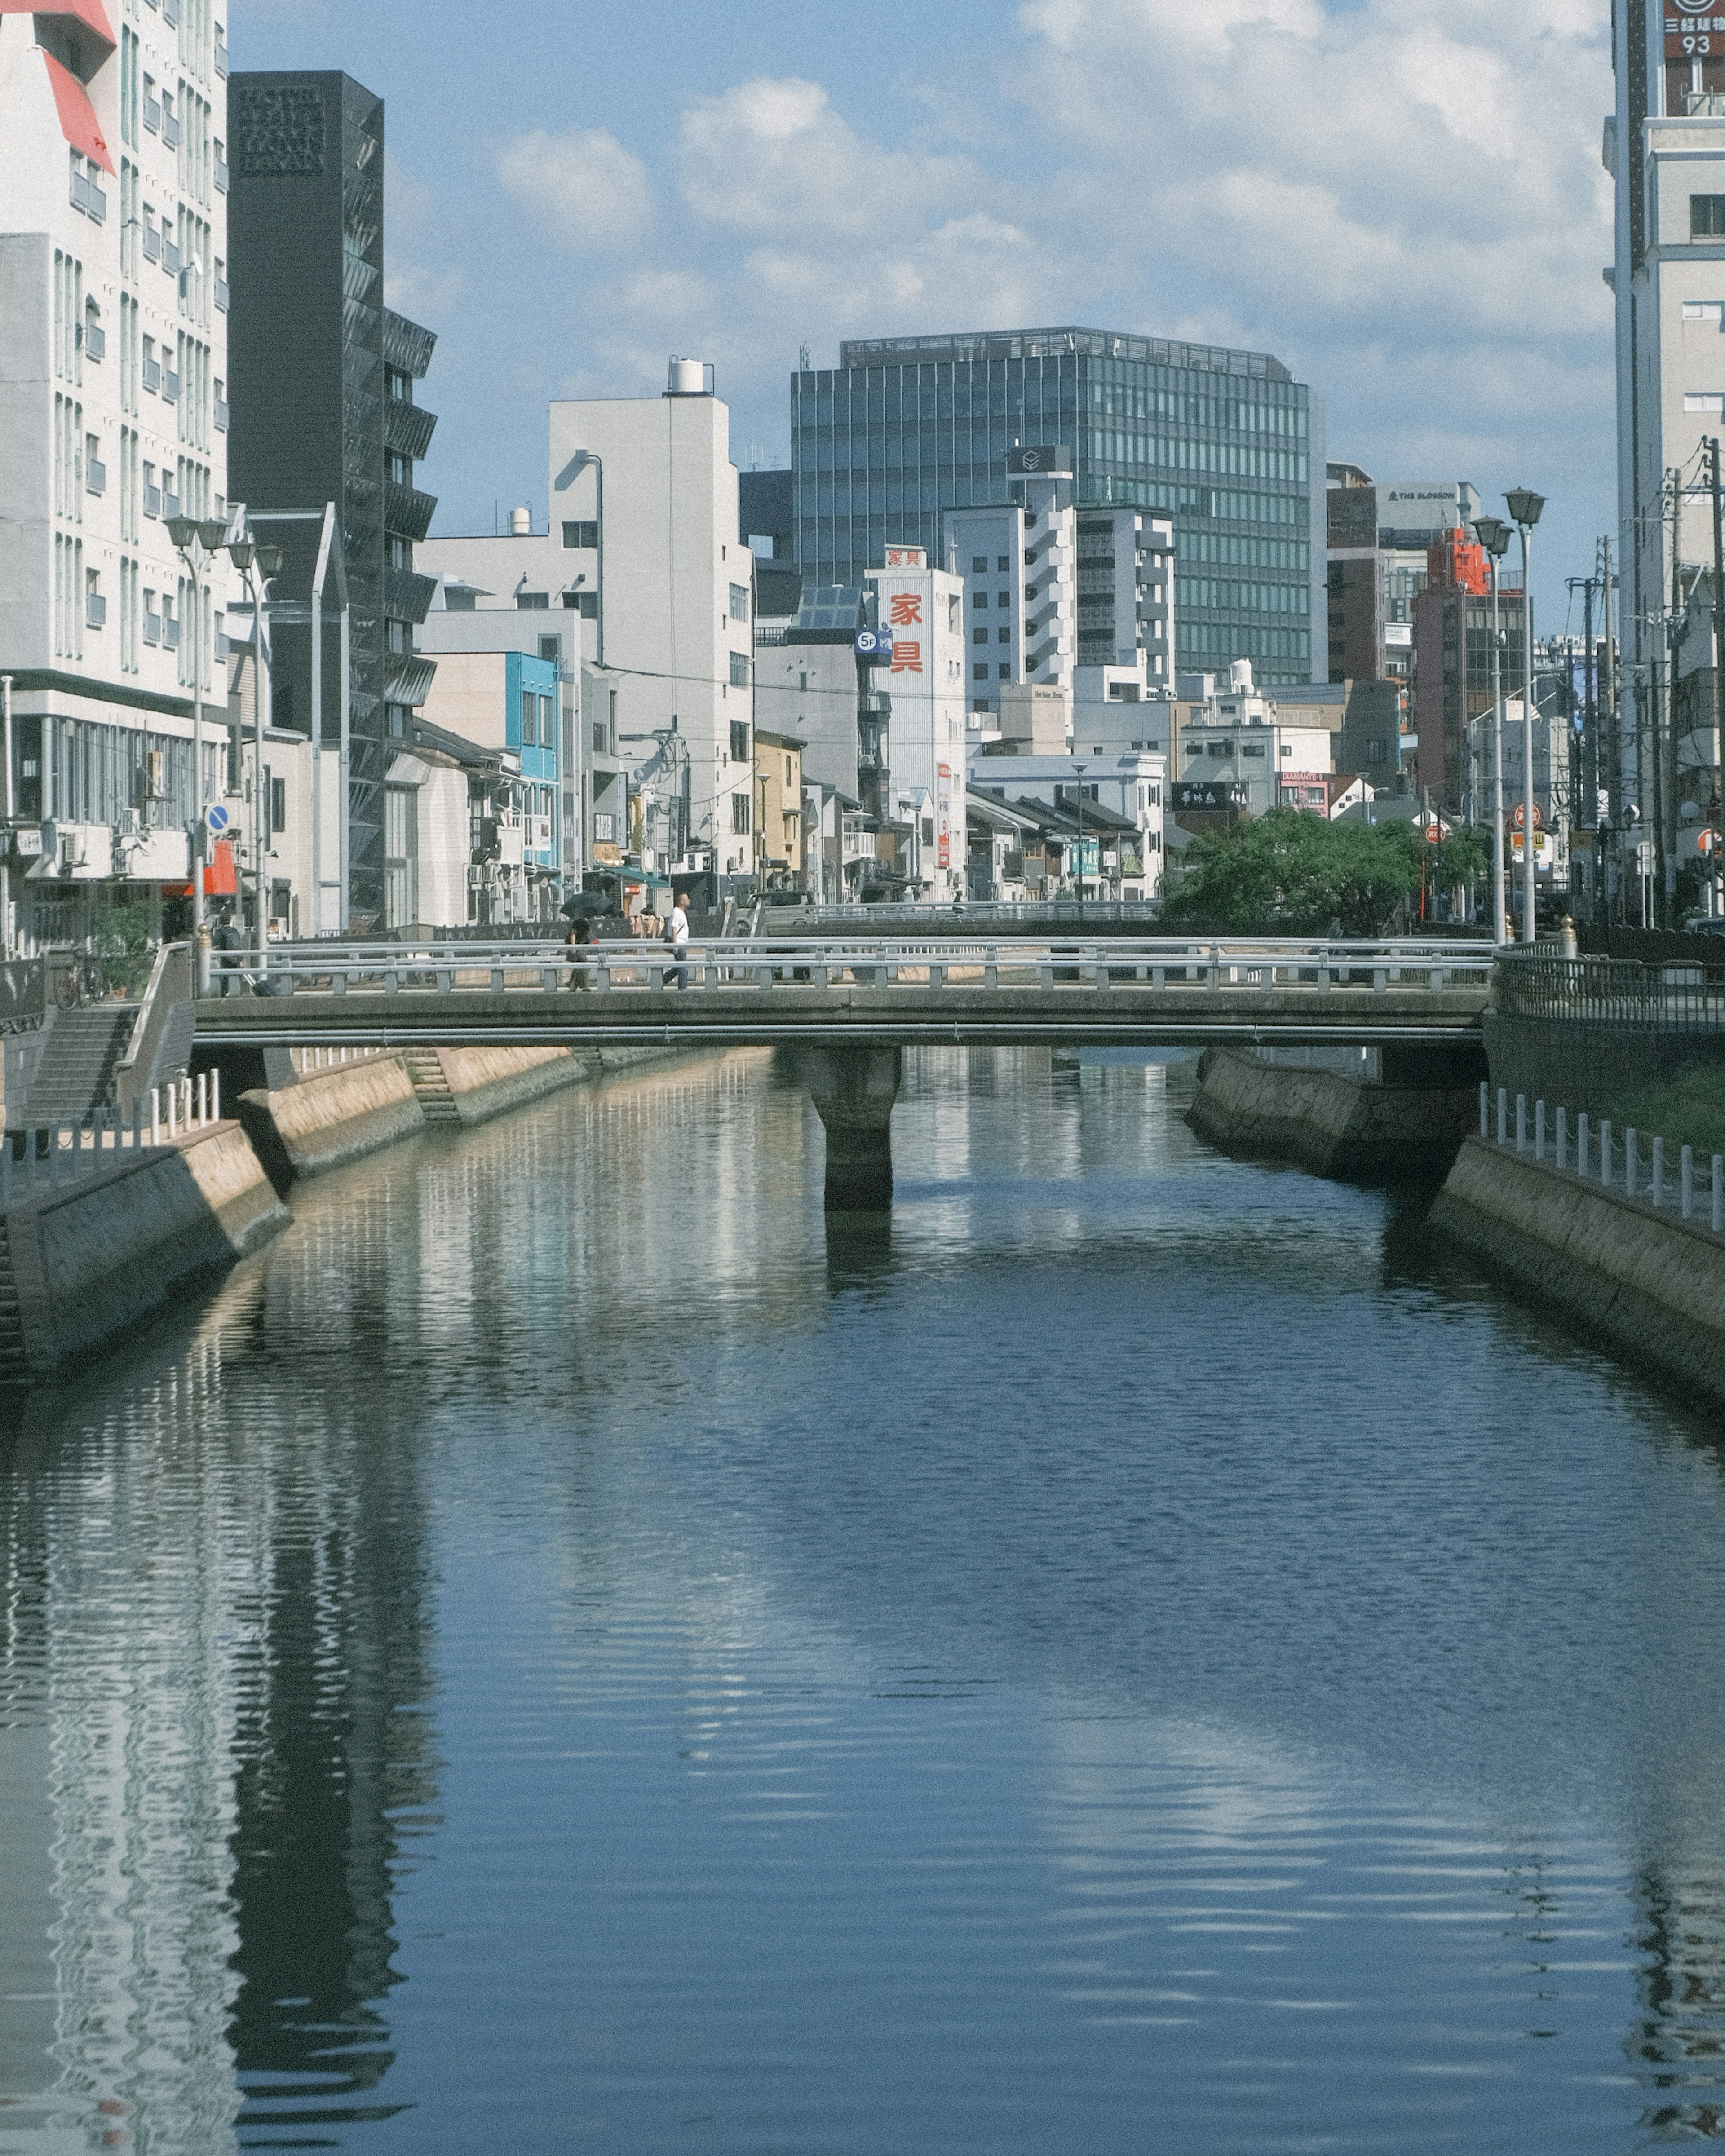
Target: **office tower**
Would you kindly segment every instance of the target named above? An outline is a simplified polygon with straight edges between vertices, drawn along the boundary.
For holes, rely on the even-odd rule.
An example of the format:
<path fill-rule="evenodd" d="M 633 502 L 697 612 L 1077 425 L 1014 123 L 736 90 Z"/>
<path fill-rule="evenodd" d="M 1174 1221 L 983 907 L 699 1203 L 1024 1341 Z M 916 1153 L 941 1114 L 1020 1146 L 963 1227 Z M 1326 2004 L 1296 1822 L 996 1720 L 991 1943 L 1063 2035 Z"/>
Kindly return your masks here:
<path fill-rule="evenodd" d="M 437 422 L 416 398 L 435 344 L 433 335 L 384 306 L 384 104 L 341 73 L 236 74 L 230 85 L 234 291 L 232 493 L 255 515 L 336 509 L 348 599 L 349 677 L 341 683 L 337 640 L 326 638 L 320 706 L 325 751 L 347 752 L 345 888 L 331 888 L 327 861 L 321 878 L 317 927 L 366 932 L 385 916 L 383 779 L 434 675 L 434 664 L 414 649 L 435 582 L 414 572 L 414 544 L 425 536 L 436 502 L 413 483 Z M 284 613 L 275 628 L 276 724 L 309 731 L 313 706 L 309 607 L 321 533 L 316 522 L 270 528 L 289 552 L 280 591 L 299 600 L 303 621 Z"/>
<path fill-rule="evenodd" d="M 1171 520 L 1178 547 L 1176 668 L 1203 671 L 1246 657 L 1264 682 L 1305 681 L 1328 666 L 1324 631 L 1323 420 L 1320 400 L 1271 356 L 1076 328 L 845 341 L 836 369 L 802 371 L 792 378 L 793 474 L 798 567 L 819 584 L 856 583 L 892 544 L 918 544 L 945 564 L 952 555 L 944 514 L 1021 500 L 1008 467 L 1015 449 L 1064 452 L 1077 511 L 1132 507 Z"/>

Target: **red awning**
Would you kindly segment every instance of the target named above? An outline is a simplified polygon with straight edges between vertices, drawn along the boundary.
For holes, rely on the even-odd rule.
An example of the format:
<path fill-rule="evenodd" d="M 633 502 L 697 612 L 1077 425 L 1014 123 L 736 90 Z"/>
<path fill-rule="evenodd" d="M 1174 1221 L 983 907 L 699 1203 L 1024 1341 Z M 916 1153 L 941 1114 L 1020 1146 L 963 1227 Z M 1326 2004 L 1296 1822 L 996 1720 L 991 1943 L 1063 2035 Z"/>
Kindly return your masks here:
<path fill-rule="evenodd" d="M 63 133 L 72 147 L 113 177 L 116 169 L 86 90 L 63 64 L 44 51 L 43 54 L 52 85 Z"/>
<path fill-rule="evenodd" d="M 238 894 L 237 870 L 232 842 L 223 840 L 214 843 L 209 861 L 204 868 L 204 890 L 206 897 L 235 897 Z M 183 885 L 163 884 L 163 898 L 189 898 L 193 895 L 191 883 Z"/>
<path fill-rule="evenodd" d="M 52 0 L 52 3 L 44 8 L 38 0 L 0 0 L 0 14 L 29 13 L 73 18 L 100 38 L 110 54 L 116 44 L 102 0 Z"/>

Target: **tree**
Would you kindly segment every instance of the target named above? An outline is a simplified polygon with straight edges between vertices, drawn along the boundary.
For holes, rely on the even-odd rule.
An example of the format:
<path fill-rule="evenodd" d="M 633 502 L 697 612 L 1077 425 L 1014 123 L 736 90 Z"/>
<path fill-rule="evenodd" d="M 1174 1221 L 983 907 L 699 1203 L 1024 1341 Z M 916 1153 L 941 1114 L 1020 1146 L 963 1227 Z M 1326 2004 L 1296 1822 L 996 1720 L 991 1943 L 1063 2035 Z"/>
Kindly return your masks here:
<path fill-rule="evenodd" d="M 1368 937 L 1384 934 L 1400 902 L 1419 887 L 1420 838 L 1405 821 L 1379 824 L 1332 821 L 1298 809 L 1278 808 L 1225 831 L 1198 837 L 1164 899 L 1160 920 L 1169 930 L 1198 934 L 1323 936 L 1337 923 L 1344 936 Z"/>

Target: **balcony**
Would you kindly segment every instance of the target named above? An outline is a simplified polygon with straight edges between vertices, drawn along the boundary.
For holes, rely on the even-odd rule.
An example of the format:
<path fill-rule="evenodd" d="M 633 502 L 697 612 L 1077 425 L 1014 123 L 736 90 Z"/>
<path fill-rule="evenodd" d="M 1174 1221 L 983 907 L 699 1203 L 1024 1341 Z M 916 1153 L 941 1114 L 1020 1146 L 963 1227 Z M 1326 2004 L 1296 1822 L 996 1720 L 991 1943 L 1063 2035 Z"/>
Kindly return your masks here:
<path fill-rule="evenodd" d="M 182 141 L 182 130 L 180 118 L 163 106 L 162 135 L 166 146 L 177 149 Z"/>
<path fill-rule="evenodd" d="M 86 624 L 90 629 L 100 630 L 105 628 L 106 620 L 106 600 L 105 596 L 93 591 L 86 593 Z"/>
<path fill-rule="evenodd" d="M 162 639 L 163 620 L 162 616 L 146 608 L 143 618 L 143 640 L 146 644 L 153 647 L 159 647 Z"/>
<path fill-rule="evenodd" d="M 229 418 L 229 406 L 226 398 L 216 398 L 213 403 L 213 416 L 214 426 L 218 431 L 228 431 Z"/>
<path fill-rule="evenodd" d="M 107 208 L 107 198 L 105 192 L 81 171 L 74 167 L 70 175 L 70 198 L 72 205 L 95 222 L 100 223 L 105 220 Z"/>
<path fill-rule="evenodd" d="M 436 579 L 408 570 L 387 567 L 384 578 L 385 613 L 394 619 L 417 624 L 424 622 L 436 588 Z"/>
<path fill-rule="evenodd" d="M 385 448 L 417 461 L 426 456 L 437 422 L 437 415 L 424 408 L 390 398 L 384 403 Z"/>
<path fill-rule="evenodd" d="M 182 513 L 182 504 L 180 496 L 163 488 L 162 495 L 163 520 L 177 519 Z"/>
<path fill-rule="evenodd" d="M 229 178 L 229 169 L 227 161 L 218 154 L 213 160 L 214 185 L 218 192 L 228 192 Z"/>
<path fill-rule="evenodd" d="M 181 640 L 181 624 L 178 619 L 164 613 L 161 624 L 161 640 L 164 648 L 173 650 L 178 650 Z"/>
<path fill-rule="evenodd" d="M 215 305 L 219 311 L 225 312 L 229 310 L 229 287 L 228 280 L 224 278 L 218 276 L 214 280 Z"/>
<path fill-rule="evenodd" d="M 177 277 L 182 267 L 182 254 L 178 243 L 167 239 L 164 234 L 162 244 L 162 263 L 166 272 Z"/>
<path fill-rule="evenodd" d="M 162 107 L 159 100 L 152 98 L 146 93 L 142 100 L 143 124 L 151 132 L 160 133 L 163 115 Z"/>
<path fill-rule="evenodd" d="M 105 490 L 106 473 L 105 463 L 90 457 L 85 463 L 85 490 L 94 495 L 101 495 Z"/>
<path fill-rule="evenodd" d="M 418 654 L 390 655 L 387 660 L 386 701 L 415 709 L 428 697 L 437 671 L 435 660 Z"/>
<path fill-rule="evenodd" d="M 105 336 L 103 328 L 93 322 L 88 322 L 85 326 L 84 345 L 85 357 L 92 362 L 101 362 L 105 357 Z"/>
<path fill-rule="evenodd" d="M 392 480 L 386 483 L 385 506 L 385 526 L 387 531 L 417 542 L 426 538 L 437 504 L 437 498 Z"/>
<path fill-rule="evenodd" d="M 162 259 L 162 235 L 159 228 L 146 222 L 143 228 L 143 251 L 145 259 L 153 263 L 160 263 Z"/>
<path fill-rule="evenodd" d="M 225 44 L 218 38 L 214 48 L 214 67 L 217 78 L 226 80 L 228 74 L 228 53 Z"/>
<path fill-rule="evenodd" d="M 147 483 L 143 488 L 144 514 L 149 518 L 160 518 L 162 513 L 163 498 L 161 488 Z"/>
<path fill-rule="evenodd" d="M 146 356 L 142 363 L 142 373 L 144 387 L 147 392 L 159 394 L 162 388 L 162 369 L 159 361 Z"/>
<path fill-rule="evenodd" d="M 162 393 L 167 401 L 177 402 L 181 393 L 182 379 L 179 372 L 166 369 L 163 373 Z"/>

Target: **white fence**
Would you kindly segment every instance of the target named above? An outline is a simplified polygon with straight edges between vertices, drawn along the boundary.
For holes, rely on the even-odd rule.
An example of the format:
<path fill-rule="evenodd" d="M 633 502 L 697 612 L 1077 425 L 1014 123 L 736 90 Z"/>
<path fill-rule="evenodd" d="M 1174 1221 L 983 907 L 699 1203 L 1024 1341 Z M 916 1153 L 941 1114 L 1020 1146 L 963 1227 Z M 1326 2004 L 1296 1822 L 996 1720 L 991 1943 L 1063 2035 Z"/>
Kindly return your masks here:
<path fill-rule="evenodd" d="M 133 1101 L 129 1112 L 117 1106 L 100 1111 L 85 1125 L 60 1124 L 9 1130 L 0 1135 L 0 1209 L 116 1167 L 151 1151 L 176 1145 L 182 1137 L 207 1128 L 220 1120 L 220 1072 L 213 1072 L 151 1090 L 147 1116 L 141 1098 Z"/>
<path fill-rule="evenodd" d="M 1620 1142 L 1609 1117 L 1594 1122 L 1584 1111 L 1572 1119 L 1563 1105 L 1550 1112 L 1543 1099 L 1533 1102 L 1531 1122 L 1527 1096 L 1515 1096 L 1512 1114 L 1507 1090 L 1499 1088 L 1496 1103 L 1496 1143 L 1568 1173 L 1658 1208 L 1673 1206 L 1682 1220 L 1706 1224 L 1715 1235 L 1725 1235 L 1725 1155 L 1712 1155 L 1709 1178 L 1698 1186 L 1692 1147 L 1680 1147 L 1675 1179 L 1670 1173 L 1666 1142 L 1659 1135 L 1648 1138 L 1631 1125 L 1622 1132 Z M 1480 1137 L 1492 1140 L 1491 1088 L 1482 1081 L 1480 1089 Z"/>

